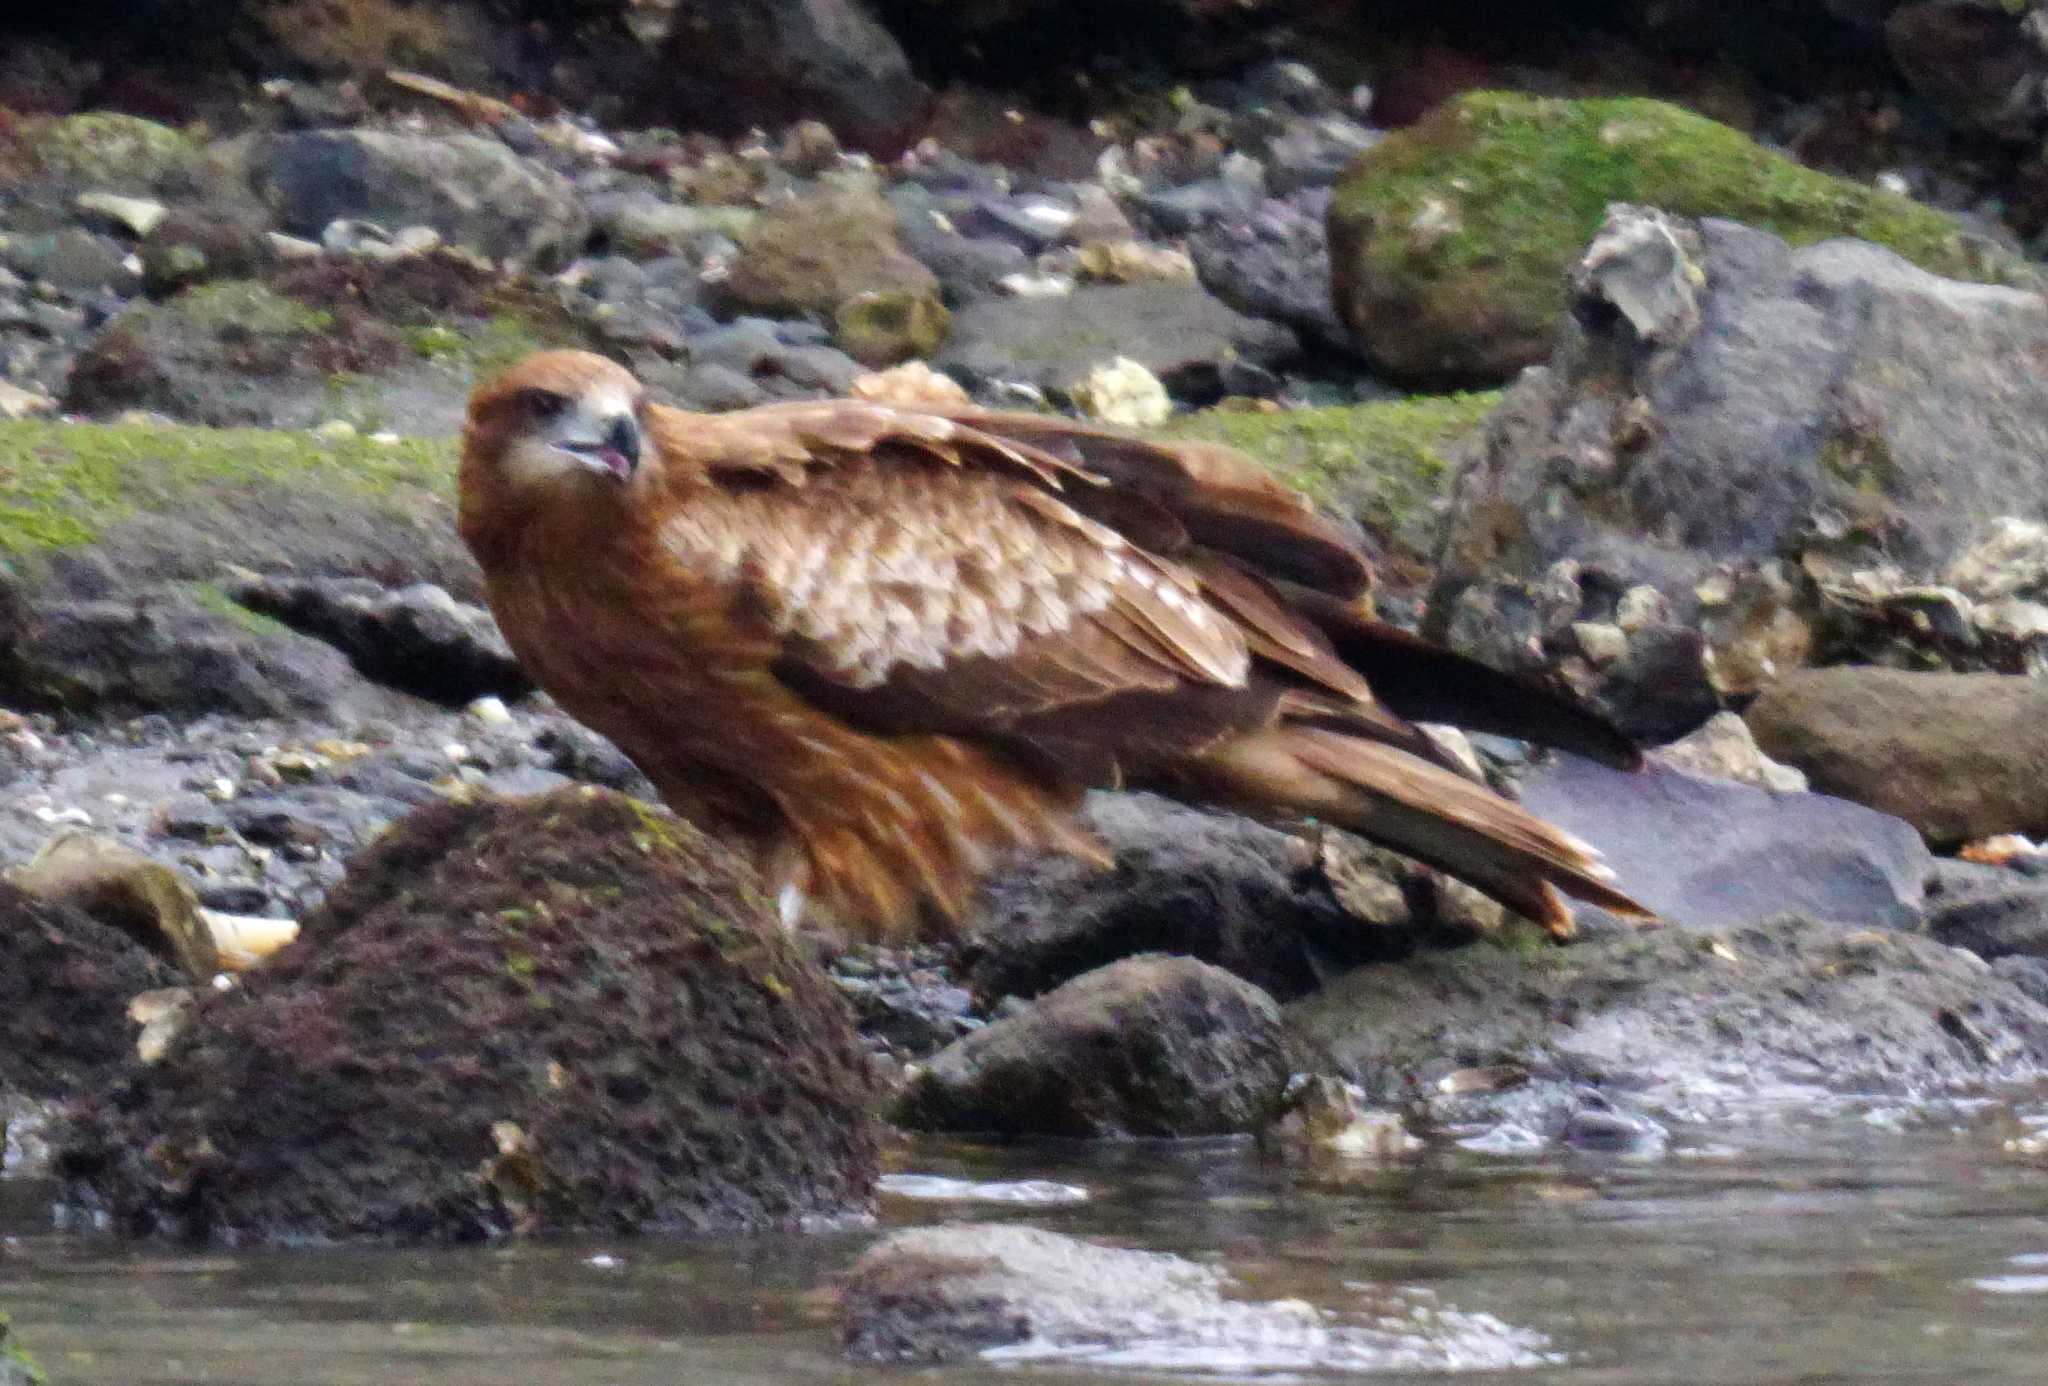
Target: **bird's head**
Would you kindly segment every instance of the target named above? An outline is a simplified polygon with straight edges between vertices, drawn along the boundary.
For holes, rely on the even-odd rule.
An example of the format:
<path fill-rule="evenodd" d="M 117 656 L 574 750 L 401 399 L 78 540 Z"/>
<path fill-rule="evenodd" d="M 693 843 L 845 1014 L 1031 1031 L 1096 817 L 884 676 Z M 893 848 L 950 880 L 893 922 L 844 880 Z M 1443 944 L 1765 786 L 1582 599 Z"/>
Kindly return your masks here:
<path fill-rule="evenodd" d="M 644 441 L 645 392 L 629 371 L 606 358 L 582 351 L 544 351 L 529 356 L 477 388 L 471 397 L 464 435 L 464 493 L 516 494 L 530 501 L 567 500 L 579 493 L 623 493 L 630 489 L 648 461 Z"/>

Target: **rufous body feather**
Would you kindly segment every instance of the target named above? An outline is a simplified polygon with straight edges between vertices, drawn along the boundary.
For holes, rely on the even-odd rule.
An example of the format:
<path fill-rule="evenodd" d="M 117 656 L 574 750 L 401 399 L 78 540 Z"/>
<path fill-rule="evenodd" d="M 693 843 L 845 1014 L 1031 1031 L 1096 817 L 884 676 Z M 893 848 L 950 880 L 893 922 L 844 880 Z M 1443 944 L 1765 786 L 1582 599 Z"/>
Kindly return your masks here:
<path fill-rule="evenodd" d="M 1631 765 L 1637 752 L 1595 716 L 1551 694 L 1417 641 L 1360 613 L 1371 570 L 1353 542 L 1242 456 L 1219 447 L 1151 444 L 1060 419 L 929 403 L 837 399 L 702 416 L 651 403 L 624 368 L 584 352 L 536 354 L 475 392 L 464 438 L 460 521 L 507 639 L 540 686 L 635 760 L 677 811 L 753 850 L 773 885 L 879 935 L 958 918 L 989 868 L 1022 848 L 1099 854 L 1072 814 L 1090 786 L 1135 786 L 1269 816 L 1311 816 L 1354 830 L 1456 874 L 1561 934 L 1571 928 L 1560 890 L 1623 913 L 1642 914 L 1585 846 L 1470 778 L 1408 719 L 1459 720 Z"/>

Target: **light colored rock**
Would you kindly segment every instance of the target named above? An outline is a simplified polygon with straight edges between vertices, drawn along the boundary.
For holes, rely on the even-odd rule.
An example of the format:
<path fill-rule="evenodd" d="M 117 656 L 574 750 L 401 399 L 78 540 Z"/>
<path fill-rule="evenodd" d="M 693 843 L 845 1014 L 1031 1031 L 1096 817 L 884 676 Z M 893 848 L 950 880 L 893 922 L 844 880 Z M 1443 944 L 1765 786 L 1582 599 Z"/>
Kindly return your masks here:
<path fill-rule="evenodd" d="M 1652 759 L 1691 774 L 1749 784 L 1781 793 L 1800 793 L 1809 790 L 1807 777 L 1797 769 L 1772 760 L 1761 752 L 1747 724 L 1733 712 L 1718 713 L 1686 738 L 1650 752 Z"/>
<path fill-rule="evenodd" d="M 1994 601 L 2006 597 L 2039 595 L 2048 591 L 2048 523 L 2009 515 L 1997 517 L 1948 565 L 1942 580 L 1977 601 Z"/>
<path fill-rule="evenodd" d="M 55 413 L 58 401 L 38 391 L 18 386 L 0 379 L 0 418 L 18 420 Z"/>
<path fill-rule="evenodd" d="M 1102 422 L 1133 428 L 1157 427 L 1171 416 L 1172 404 L 1163 384 L 1146 367 L 1121 355 L 1089 372 L 1071 391 L 1074 403 L 1084 415 Z"/>
<path fill-rule="evenodd" d="M 157 200 L 101 191 L 88 191 L 77 196 L 75 203 L 79 210 L 104 216 L 119 224 L 137 238 L 146 237 L 160 224 L 168 213 L 166 206 Z"/>

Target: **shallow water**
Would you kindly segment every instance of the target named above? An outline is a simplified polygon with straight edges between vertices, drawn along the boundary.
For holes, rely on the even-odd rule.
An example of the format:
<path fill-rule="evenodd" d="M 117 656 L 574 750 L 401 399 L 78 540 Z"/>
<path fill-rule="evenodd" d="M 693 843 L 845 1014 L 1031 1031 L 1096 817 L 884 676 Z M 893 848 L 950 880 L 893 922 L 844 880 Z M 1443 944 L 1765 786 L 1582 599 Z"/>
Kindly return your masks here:
<path fill-rule="evenodd" d="M 880 1229 L 959 1219 L 1007 1220 L 1226 1266 L 1247 1298 L 1305 1300 L 1341 1316 L 1364 1312 L 1376 1285 L 1423 1287 L 1447 1305 L 1543 1336 L 1558 1360 L 1487 1378 L 1543 1386 L 1619 1383 L 2039 1383 L 2048 1335 L 2048 1158 L 2005 1149 L 2020 1127 L 1998 1113 L 1948 1128 L 1841 1119 L 1719 1150 L 1699 1132 L 1683 1133 L 1655 1160 L 1579 1154 L 1520 1158 L 1436 1151 L 1393 1169 L 1305 1171 L 1263 1158 L 1245 1145 L 982 1148 L 924 1142 L 894 1153 L 898 1172 L 958 1181 L 1046 1181 L 1087 1191 L 1085 1201 L 1035 1184 L 998 1202 L 960 1201 L 961 1186 L 927 1180 L 906 1187 L 949 1198 L 885 1196 Z M 831 1285 L 877 1230 L 739 1244 L 656 1239 L 424 1251 L 376 1249 L 189 1254 L 133 1250 L 49 1230 L 50 1187 L 17 1179 L 0 1186 L 0 1306 L 60 1384 L 280 1383 L 313 1386 L 414 1381 L 473 1386 L 705 1383 L 775 1386 L 904 1379 L 1039 1386 L 1169 1378 L 1067 1363 L 991 1364 L 917 1374 L 851 1366 L 838 1359 Z M 1390 1371 L 1382 1382 L 1445 1379 Z"/>

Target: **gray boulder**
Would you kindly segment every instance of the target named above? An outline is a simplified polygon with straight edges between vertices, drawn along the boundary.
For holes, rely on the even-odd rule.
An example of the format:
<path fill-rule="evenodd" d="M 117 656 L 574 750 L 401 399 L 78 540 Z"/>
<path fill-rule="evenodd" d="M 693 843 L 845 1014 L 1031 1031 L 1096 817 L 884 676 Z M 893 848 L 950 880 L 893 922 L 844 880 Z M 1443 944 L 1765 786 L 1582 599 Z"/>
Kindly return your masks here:
<path fill-rule="evenodd" d="M 1816 653 L 1825 585 L 1887 562 L 1918 581 L 1938 574 L 1993 519 L 2048 517 L 2048 392 L 2039 387 L 2039 363 L 2048 357 L 2048 302 L 2036 292 L 1940 279 L 1871 244 L 1834 240 L 1794 251 L 1772 235 L 1720 220 L 1688 221 L 1618 205 L 1575 273 L 1571 321 L 1550 367 L 1529 372 L 1504 399 L 1454 489 L 1441 567 L 1424 628 L 1464 651 L 1510 666 L 1556 665 L 1639 735 L 1667 739 Z M 1577 637 L 1584 624 L 1618 625 L 1629 638 L 1618 651 L 1589 652 Z"/>
<path fill-rule="evenodd" d="M 314 240 L 335 220 L 364 220 L 394 231 L 413 225 L 429 226 L 449 242 L 495 257 L 548 264 L 567 260 L 581 246 L 589 230 L 588 218 L 570 182 L 546 167 L 517 154 L 497 140 L 471 135 L 429 136 L 366 130 L 313 130 L 274 135 L 254 152 L 250 176 L 253 187 L 287 231 Z"/>
<path fill-rule="evenodd" d="M 1096 367 L 1122 356 L 1145 366 L 1179 397 L 1203 401 L 1220 395 L 1224 369 L 1235 361 L 1269 368 L 1283 363 L 1298 353 L 1296 337 L 1287 328 L 1238 313 L 1193 282 L 1158 278 L 1129 284 L 1081 288 L 1063 297 L 984 299 L 966 304 L 953 316 L 949 341 L 934 364 L 973 383 L 1021 382 L 1065 398 Z"/>
<path fill-rule="evenodd" d="M 1932 858 L 1910 824 L 1845 800 L 1814 793 L 1782 793 L 1733 781 L 1698 777 L 1654 762 L 1638 773 L 1622 773 L 1574 756 L 1561 755 L 1523 780 L 1520 797 L 1531 811 L 1597 846 L 1628 892 L 1668 923 L 1703 928 L 1750 923 L 1784 913 L 1851 924 L 1912 928 L 1918 924 Z"/>
<path fill-rule="evenodd" d="M 1197 960 L 1148 954 L 1093 971 L 943 1050 L 918 1071 L 899 1103 L 896 1120 L 912 1129 L 1063 1137 L 1147 1137 L 1223 1135 L 1257 1130 L 1275 1112 L 1291 1067 L 1276 1002 L 1251 984 Z"/>

